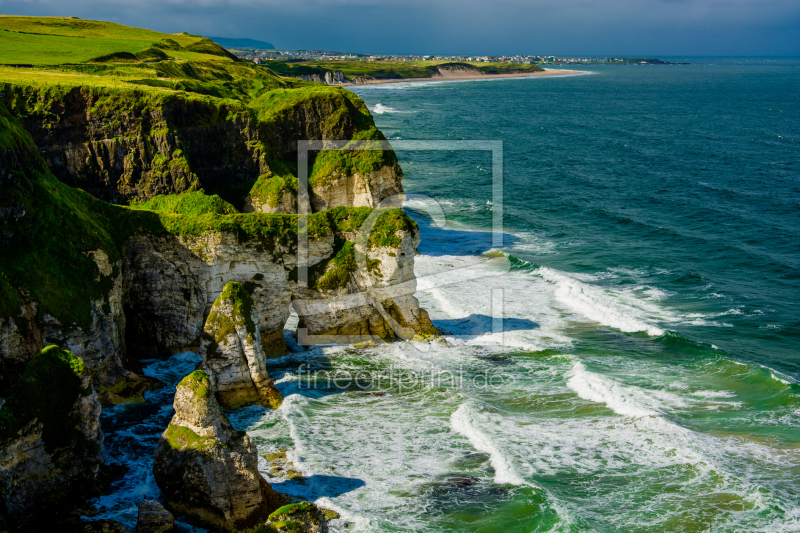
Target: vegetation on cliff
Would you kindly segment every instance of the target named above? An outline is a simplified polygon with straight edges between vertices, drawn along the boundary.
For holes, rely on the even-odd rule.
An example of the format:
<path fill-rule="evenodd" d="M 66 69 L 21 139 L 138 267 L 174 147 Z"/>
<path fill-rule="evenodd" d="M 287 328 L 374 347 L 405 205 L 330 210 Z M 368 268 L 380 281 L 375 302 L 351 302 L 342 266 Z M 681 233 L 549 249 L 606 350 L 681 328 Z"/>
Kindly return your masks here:
<path fill-rule="evenodd" d="M 124 243 L 133 235 L 164 235 L 199 236 L 212 232 L 224 232 L 236 235 L 240 242 L 256 242 L 269 251 L 281 246 L 289 250 L 296 248 L 298 229 L 298 215 L 239 213 L 221 198 L 198 191 L 156 197 L 129 207 L 114 205 L 101 201 L 87 193 L 61 183 L 50 174 L 37 154 L 32 152 L 32 164 L 11 166 L 2 170 L 16 177 L 16 189 L 26 194 L 7 194 L 0 201 L 0 207 L 18 201 L 25 212 L 24 229 L 16 232 L 0 256 L 0 317 L 19 317 L 23 302 L 36 303 L 40 318 L 47 313 L 65 324 L 86 325 L 91 321 L 92 301 L 106 298 L 118 273 L 117 268 L 108 276 L 100 272 L 89 252 L 104 250 L 113 266 L 120 258 Z M 357 232 L 372 211 L 368 208 L 341 207 L 309 215 L 307 229 L 310 237 Z M 390 237 L 400 230 L 412 228 L 415 223 L 397 208 L 382 214 L 370 235 L 370 246 L 392 245 L 398 239 Z M 11 153 L 26 154 L 32 146 L 29 136 L 0 104 L 0 119 L 6 127 L 2 136 L 3 148 Z"/>
<path fill-rule="evenodd" d="M 534 72 L 545 70 L 536 65 L 498 62 L 454 62 L 442 60 L 424 61 L 425 60 L 409 61 L 389 60 L 372 62 L 341 60 L 311 60 L 290 62 L 278 61 L 267 61 L 263 63 L 267 68 L 276 73 L 286 77 L 312 76 L 316 75 L 322 77 L 328 72 L 340 71 L 347 79 L 362 79 L 385 80 L 430 78 L 435 76 L 439 73 L 439 69 L 467 69 L 474 70 L 482 74 L 504 74 Z"/>
<path fill-rule="evenodd" d="M 0 409 L 0 445 L 16 437 L 18 432 L 35 419 L 42 424 L 43 438 L 46 450 L 51 454 L 57 449 L 75 442 L 92 448 L 91 453 L 97 453 L 97 444 L 87 440 L 76 426 L 76 422 L 71 414 L 78 398 L 91 394 L 93 387 L 83 388 L 81 379 L 89 373 L 84 363 L 70 352 L 55 346 L 48 346 L 32 358 L 5 404 Z"/>
<path fill-rule="evenodd" d="M 138 201 L 132 202 L 131 207 L 142 210 L 193 217 L 209 214 L 227 215 L 239 212 L 232 205 L 216 195 L 208 195 L 201 191 L 193 191 L 174 195 L 158 195 L 144 202 Z"/>
<path fill-rule="evenodd" d="M 215 343 L 226 342 L 227 335 L 236 334 L 236 326 L 244 326 L 248 334 L 254 334 L 256 326 L 252 319 L 253 300 L 243 285 L 237 282 L 229 282 L 224 286 L 223 290 L 217 298 L 215 304 L 223 300 L 228 301 L 232 307 L 232 311 L 230 315 L 218 312 L 219 307 L 215 305 L 206 320 L 207 330 L 213 330 L 213 339 Z"/>

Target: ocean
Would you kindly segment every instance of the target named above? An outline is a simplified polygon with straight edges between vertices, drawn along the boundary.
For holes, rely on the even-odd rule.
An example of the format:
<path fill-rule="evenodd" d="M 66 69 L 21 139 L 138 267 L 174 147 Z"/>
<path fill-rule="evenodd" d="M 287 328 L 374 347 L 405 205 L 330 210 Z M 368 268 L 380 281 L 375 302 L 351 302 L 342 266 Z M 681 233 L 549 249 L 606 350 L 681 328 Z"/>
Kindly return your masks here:
<path fill-rule="evenodd" d="M 398 151 L 409 200 L 404 207 L 421 227 L 422 241 L 416 261 L 420 301 L 448 342 L 390 344 L 373 348 L 319 347 L 269 361 L 269 371 L 287 400 L 277 411 L 252 406 L 229 414 L 234 425 L 248 432 L 262 453 L 260 469 L 276 490 L 303 497 L 342 514 L 330 524 L 333 531 L 432 532 L 681 532 L 800 531 L 800 81 L 800 59 L 671 58 L 691 65 L 656 66 L 584 65 L 581 75 L 450 82 L 402 83 L 354 87 L 389 140 L 503 141 L 502 242 L 498 247 L 498 204 L 490 151 Z M 148 394 L 145 404 L 112 408 L 102 415 L 110 457 L 132 468 L 111 495 L 95 500 L 103 516 L 134 525 L 138 499 L 160 496 L 149 471 L 156 439 L 169 421 L 175 382 L 193 369 L 198 356 L 188 353 L 149 363 L 145 371 L 173 385 Z M 291 478 L 266 457 L 280 449 L 302 477 Z"/>

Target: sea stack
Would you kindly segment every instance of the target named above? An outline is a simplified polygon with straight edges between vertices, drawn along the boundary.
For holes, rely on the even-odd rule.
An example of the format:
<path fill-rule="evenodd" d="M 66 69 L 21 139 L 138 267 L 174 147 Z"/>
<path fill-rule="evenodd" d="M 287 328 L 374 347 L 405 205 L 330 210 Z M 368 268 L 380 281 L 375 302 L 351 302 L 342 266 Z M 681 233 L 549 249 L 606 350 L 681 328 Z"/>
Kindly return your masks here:
<path fill-rule="evenodd" d="M 205 371 L 197 370 L 179 382 L 174 401 L 175 414 L 160 440 L 155 453 L 153 471 L 156 483 L 163 492 L 167 506 L 173 512 L 190 516 L 214 530 L 236 531 L 254 527 L 265 522 L 271 512 L 289 502 L 271 488 L 257 470 L 257 450 L 251 439 L 244 433 L 234 429 L 220 407 L 211 388 L 211 382 Z"/>
<path fill-rule="evenodd" d="M 237 282 L 228 282 L 215 301 L 205 324 L 201 339 L 200 354 L 203 359 L 202 365 L 208 374 L 212 388 L 220 405 L 226 408 L 235 409 L 246 405 L 259 404 L 273 409 L 278 407 L 283 399 L 266 370 L 265 362 L 266 358 L 258 328 L 259 317 L 252 298 L 243 285 Z"/>
<path fill-rule="evenodd" d="M 70 352 L 54 345 L 43 349 L 30 360 L 8 399 L 0 410 L 0 525 L 5 522 L 1 529 L 25 530 L 41 521 L 52 521 L 55 513 L 78 506 L 94 488 L 103 458 L 103 434 L 100 427 L 101 407 L 91 383 L 91 375 L 84 363 Z"/>

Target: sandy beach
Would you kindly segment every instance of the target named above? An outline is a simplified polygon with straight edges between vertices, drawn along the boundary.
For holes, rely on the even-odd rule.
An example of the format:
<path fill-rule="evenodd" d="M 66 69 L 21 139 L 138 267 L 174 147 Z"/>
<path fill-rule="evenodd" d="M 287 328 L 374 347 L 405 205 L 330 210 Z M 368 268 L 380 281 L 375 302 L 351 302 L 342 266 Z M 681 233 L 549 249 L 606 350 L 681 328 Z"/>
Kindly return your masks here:
<path fill-rule="evenodd" d="M 411 78 L 384 80 L 372 80 L 359 83 L 344 83 L 343 86 L 350 86 L 394 83 L 417 82 L 448 81 L 477 80 L 503 78 L 515 78 L 570 75 L 579 74 L 584 71 L 565 70 L 545 69 L 544 71 L 504 74 L 481 74 L 474 71 L 458 71 L 446 70 L 434 76 L 423 78 Z"/>

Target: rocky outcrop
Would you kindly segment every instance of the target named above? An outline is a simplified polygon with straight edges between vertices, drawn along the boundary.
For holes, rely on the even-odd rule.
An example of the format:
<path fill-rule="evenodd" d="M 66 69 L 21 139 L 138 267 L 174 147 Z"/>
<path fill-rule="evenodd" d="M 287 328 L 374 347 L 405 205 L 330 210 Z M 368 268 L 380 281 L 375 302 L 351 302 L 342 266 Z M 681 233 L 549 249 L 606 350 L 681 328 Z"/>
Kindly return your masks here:
<path fill-rule="evenodd" d="M 97 250 L 87 254 L 96 263 L 97 269 L 95 277 L 98 283 L 104 280 L 109 288 L 107 294 L 90 301 L 90 321 L 84 325 L 65 323 L 46 313 L 40 314 L 35 303 L 20 307 L 19 314 L 5 319 L 0 318 L 0 355 L 0 367 L 4 371 L 0 383 L 0 393 L 8 391 L 30 358 L 30 354 L 43 347 L 44 340 L 69 350 L 85 363 L 91 375 L 101 403 L 111 405 L 140 399 L 145 391 L 160 385 L 157 380 L 138 375 L 125 368 L 124 340 L 125 322 L 122 301 L 122 290 L 121 259 L 111 264 L 104 250 Z"/>
<path fill-rule="evenodd" d="M 205 324 L 200 347 L 203 369 L 208 372 L 212 388 L 220 405 L 226 408 L 233 409 L 248 405 L 256 404 L 275 409 L 281 404 L 283 398 L 276 388 L 266 369 L 264 351 L 261 344 L 260 333 L 256 325 L 258 321 L 258 314 L 251 296 L 239 282 L 228 282 L 215 301 Z"/>
<path fill-rule="evenodd" d="M 328 533 L 327 522 L 321 510 L 314 504 L 308 501 L 298 502 L 280 508 L 271 514 L 262 531 L 280 533 Z"/>
<path fill-rule="evenodd" d="M 333 260 L 328 261 L 313 290 L 300 289 L 298 298 L 293 304 L 300 318 L 300 331 L 314 338 L 304 339 L 302 334 L 298 337 L 301 343 L 356 343 L 368 341 L 379 342 L 397 339 L 411 340 L 439 335 L 426 312 L 420 308 L 417 300 L 413 295 L 416 291 L 416 278 L 414 274 L 414 259 L 420 239 L 417 226 L 398 210 L 375 210 L 361 227 L 360 234 L 348 236 L 354 244 L 349 252 L 349 260 L 344 256 L 348 246 L 344 245 Z M 390 235 L 382 232 L 378 226 L 382 222 L 395 228 Z M 348 263 L 352 266 L 349 275 L 340 276 Z M 385 234 L 388 238 L 375 238 Z"/>
<path fill-rule="evenodd" d="M 51 520 L 54 512 L 79 504 L 94 488 L 103 458 L 103 434 L 100 427 L 100 405 L 91 383 L 91 376 L 83 362 L 72 354 L 55 346 L 51 346 L 44 349 L 30 361 L 7 401 L 0 409 L 0 514 L 8 524 L 21 530 L 38 522 Z"/>
<path fill-rule="evenodd" d="M 258 459 L 256 447 L 245 433 L 234 429 L 222 411 L 214 396 L 208 376 L 203 370 L 197 370 L 182 380 L 177 388 L 174 404 L 176 413 L 160 440 L 155 453 L 153 471 L 156 482 L 164 495 L 168 508 L 177 513 L 188 515 L 215 530 L 234 531 L 253 527 L 265 521 L 271 512 L 288 503 L 285 498 L 274 491 L 258 472 L 257 465 Z"/>
<path fill-rule="evenodd" d="M 152 500 L 143 500 L 137 503 L 138 513 L 135 533 L 174 533 L 177 531 L 174 519 L 171 513 L 164 508 L 159 502 Z"/>
<path fill-rule="evenodd" d="M 61 93 L 5 84 L 0 87 L 0 97 L 20 118 L 53 174 L 63 183 L 86 190 L 100 199 L 115 203 L 127 203 L 133 199 L 146 199 L 159 194 L 172 194 L 201 189 L 213 194 L 230 189 L 243 190 L 239 207 L 243 210 L 248 188 L 260 178 L 297 162 L 297 140 L 349 140 L 355 138 L 383 138 L 377 130 L 364 103 L 350 93 L 332 87 L 324 93 L 310 93 L 284 102 L 279 98 L 269 100 L 269 108 L 263 111 L 257 99 L 247 105 L 174 93 L 157 94 L 132 90 L 112 91 L 84 88 L 66 89 Z M 371 172 L 381 172 L 381 180 L 394 182 L 387 191 L 401 191 L 402 176 L 393 153 L 387 150 L 382 160 L 374 162 Z M 335 194 L 324 193 L 331 198 L 362 194 L 357 192 L 340 191 Z M 369 196 L 377 200 L 371 206 L 375 208 L 383 197 L 376 189 Z M 328 202 L 329 207 L 354 204 Z M 360 180 L 369 187 L 373 180 Z"/>
<path fill-rule="evenodd" d="M 343 205 L 359 207 L 401 207 L 406 195 L 397 176 L 403 176 L 398 164 L 384 167 L 368 174 L 356 173 L 349 175 L 337 172 L 323 180 L 317 181 L 310 189 L 310 200 L 313 211 L 320 211 Z"/>
<path fill-rule="evenodd" d="M 398 209 L 393 212 L 332 206 L 338 203 L 398 203 L 402 197 L 395 160 L 377 158 L 379 169 L 369 172 L 371 158 L 359 163 L 351 174 L 343 173 L 333 152 L 319 153 L 314 168 L 332 168 L 329 179 L 315 169 L 311 200 L 326 210 L 310 215 L 308 228 L 307 281 L 303 275 L 296 216 L 253 213 L 241 214 L 227 204 L 227 210 L 184 213 L 119 208 L 56 181 L 33 149 L 30 137 L 0 105 L 0 117 L 9 127 L 0 176 L 11 176 L 2 185 L 14 193 L 0 199 L 25 215 L 6 225 L 9 244 L 0 262 L 0 397 L 7 395 L 29 359 L 46 344 L 56 344 L 84 360 L 100 399 L 105 405 L 137 400 L 158 382 L 137 374 L 137 360 L 199 347 L 205 320 L 226 282 L 240 282 L 251 296 L 259 316 L 254 320 L 265 358 L 287 353 L 282 331 L 293 306 L 301 316 L 303 342 L 323 341 L 326 335 L 339 342 L 401 338 L 436 334 L 426 313 L 417 306 L 412 260 L 419 238 L 417 226 Z M 60 101 L 65 107 L 52 125 L 52 142 L 91 131 L 130 127 L 134 134 L 126 142 L 160 138 L 145 119 L 177 106 L 170 120 L 183 120 L 180 135 L 193 131 L 192 110 L 202 115 L 202 102 L 171 94 L 162 101 L 151 93 L 145 110 L 129 91 L 115 95 L 71 89 Z M 307 105 L 288 105 L 260 118 L 274 126 L 268 130 L 273 154 L 292 149 L 298 137 L 338 137 L 357 131 L 352 113 L 367 112 L 362 101 L 337 89 Z M 79 121 L 74 109 L 111 120 L 112 104 L 127 109 L 109 129 Z M 5 87 L 5 97 L 46 98 L 31 88 L 27 96 Z M 324 122 L 344 106 L 348 110 L 334 126 Z M 361 227 L 372 214 L 382 214 L 375 229 Z M 285 174 L 281 187 L 264 190 L 292 190 L 291 176 Z M 126 177 L 108 174 L 118 180 L 111 188 L 123 187 Z M 264 153 L 267 145 L 260 141 L 252 144 Z M 184 195 L 193 198 L 207 195 L 200 191 Z M 28 118 L 28 126 L 42 119 Z"/>
<path fill-rule="evenodd" d="M 335 342 L 405 338 L 436 333 L 425 312 L 420 309 L 413 295 L 416 289 L 412 263 L 419 238 L 418 228 L 399 210 L 383 212 L 378 228 L 359 237 L 359 230 L 371 209 L 336 209 L 313 215 L 310 222 L 316 229 L 309 236 L 309 287 L 299 278 L 296 219 L 253 214 L 203 219 L 204 225 L 220 223 L 219 228 L 197 233 L 176 228 L 171 232 L 136 234 L 126 240 L 119 260 L 112 263 L 101 249 L 88 254 L 99 287 L 109 292 L 90 300 L 89 323 L 80 325 L 60 320 L 40 311 L 36 303 L 21 306 L 18 316 L 6 318 L 0 328 L 0 359 L 10 382 L 44 338 L 70 349 L 86 363 L 103 400 L 108 404 L 137 398 L 153 384 L 147 378 L 136 375 L 126 368 L 131 359 L 168 356 L 177 351 L 199 348 L 205 320 L 226 282 L 240 282 L 252 298 L 258 314 L 254 320 L 266 358 L 287 353 L 282 331 L 294 305 L 309 336 L 337 335 Z"/>
<path fill-rule="evenodd" d="M 310 287 L 306 287 L 299 281 L 296 230 L 273 228 L 275 232 L 288 231 L 283 239 L 244 238 L 240 231 L 211 232 L 198 236 L 133 237 L 126 250 L 124 267 L 128 349 L 141 357 L 164 356 L 198 344 L 203 330 L 204 320 L 224 285 L 231 281 L 240 282 L 251 296 L 259 315 L 256 324 L 267 357 L 286 353 L 282 330 L 294 306 L 309 335 L 336 335 L 365 336 L 373 340 L 401 338 L 437 334 L 435 329 L 413 295 L 417 288 L 412 266 L 420 230 L 400 209 L 382 212 L 376 227 L 363 238 L 359 237 L 360 222 L 372 211 L 365 209 L 319 213 L 319 224 L 328 224 L 329 231 L 309 236 L 308 258 Z"/>
<path fill-rule="evenodd" d="M 326 71 L 322 74 L 314 74 L 297 76 L 296 78 L 301 80 L 321 83 L 325 83 L 327 85 L 341 85 L 349 82 L 350 80 L 344 76 L 343 71 Z"/>

